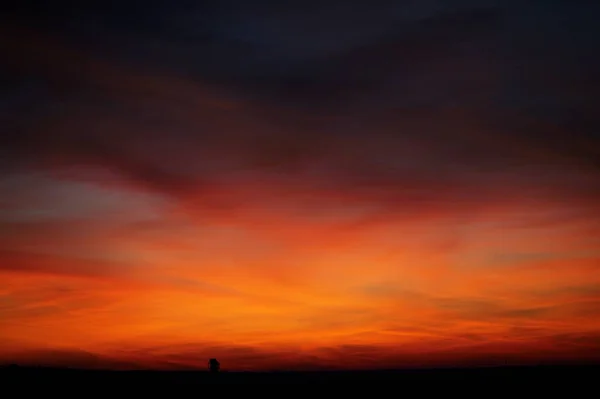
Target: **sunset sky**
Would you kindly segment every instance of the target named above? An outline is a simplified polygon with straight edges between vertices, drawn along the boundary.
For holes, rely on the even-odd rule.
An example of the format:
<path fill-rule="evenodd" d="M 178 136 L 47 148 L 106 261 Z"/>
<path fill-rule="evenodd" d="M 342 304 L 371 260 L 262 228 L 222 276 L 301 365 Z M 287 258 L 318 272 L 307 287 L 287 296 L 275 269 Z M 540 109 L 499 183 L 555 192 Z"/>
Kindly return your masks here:
<path fill-rule="evenodd" d="M 258 1 L 245 0 L 120 2 L 18 1 L 0 19 L 2 87 L 0 101 L 0 362 L 77 367 L 138 368 L 205 368 L 209 357 L 217 357 L 226 370 L 386 368 L 600 361 L 600 54 L 599 2 L 570 0 Z"/>

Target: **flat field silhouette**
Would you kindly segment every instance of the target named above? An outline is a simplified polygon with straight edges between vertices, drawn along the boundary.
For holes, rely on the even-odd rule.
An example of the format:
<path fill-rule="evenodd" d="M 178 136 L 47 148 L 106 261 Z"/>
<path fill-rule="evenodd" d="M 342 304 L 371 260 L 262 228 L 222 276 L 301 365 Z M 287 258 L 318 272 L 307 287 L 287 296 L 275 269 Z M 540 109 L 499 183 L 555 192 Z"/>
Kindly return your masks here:
<path fill-rule="evenodd" d="M 572 397 L 584 396 L 587 390 L 594 387 L 600 379 L 600 366 L 537 366 L 533 367 L 509 367 L 363 371 L 270 372 L 222 372 L 214 374 L 206 371 L 114 371 L 18 367 L 6 368 L 0 371 L 1 384 L 5 389 L 36 390 L 43 387 L 45 394 L 61 394 L 71 390 L 92 393 L 97 389 L 113 391 L 116 395 L 123 391 L 150 392 L 157 389 L 167 389 L 174 398 L 180 393 L 187 396 L 204 384 L 323 384 L 340 387 L 357 386 L 370 386 L 372 390 L 377 387 L 392 386 L 400 395 L 417 392 L 462 393 L 474 390 L 493 395 L 497 390 L 510 391 L 517 396 L 551 392 L 557 387 L 566 388 Z"/>

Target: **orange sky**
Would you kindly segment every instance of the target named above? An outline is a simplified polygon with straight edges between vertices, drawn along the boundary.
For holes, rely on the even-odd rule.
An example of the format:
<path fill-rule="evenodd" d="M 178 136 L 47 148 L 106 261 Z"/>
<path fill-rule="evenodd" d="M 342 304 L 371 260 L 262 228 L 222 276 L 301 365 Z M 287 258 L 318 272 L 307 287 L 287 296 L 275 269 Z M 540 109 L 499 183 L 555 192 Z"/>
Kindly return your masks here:
<path fill-rule="evenodd" d="M 406 217 L 338 198 L 329 210 L 323 193 L 313 192 L 288 198 L 283 188 L 265 208 L 249 206 L 237 210 L 236 217 L 200 214 L 174 206 L 160 196 L 130 189 L 64 179 L 40 172 L 0 182 L 21 201 L 4 215 L 0 233 L 6 248 L 0 254 L 3 263 L 0 296 L 2 359 L 11 360 L 98 365 L 160 367 L 203 366 L 207 357 L 217 356 L 228 369 L 316 367 L 376 367 L 467 362 L 512 362 L 598 358 L 600 261 L 595 239 L 599 230 L 591 212 L 554 201 L 498 201 L 478 210 L 425 211 Z M 254 188 L 265 194 L 267 188 Z"/>

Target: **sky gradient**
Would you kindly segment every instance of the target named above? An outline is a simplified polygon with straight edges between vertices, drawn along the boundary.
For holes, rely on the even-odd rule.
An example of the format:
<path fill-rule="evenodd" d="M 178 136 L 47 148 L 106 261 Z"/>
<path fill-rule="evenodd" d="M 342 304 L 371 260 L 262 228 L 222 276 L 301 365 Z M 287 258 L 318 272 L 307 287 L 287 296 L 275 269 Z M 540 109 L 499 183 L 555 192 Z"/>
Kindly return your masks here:
<path fill-rule="evenodd" d="M 3 87 L 0 112 L 0 362 L 118 368 L 204 368 L 209 357 L 216 357 L 227 370 L 375 368 L 600 361 L 600 109 L 598 5 L 586 1 L 486 0 L 426 1 L 291 1 L 275 7 L 272 2 L 243 0 L 122 2 L 118 9 L 94 0 L 74 6 L 60 0 L 50 6 L 34 1 L 17 2 L 0 20 Z"/>

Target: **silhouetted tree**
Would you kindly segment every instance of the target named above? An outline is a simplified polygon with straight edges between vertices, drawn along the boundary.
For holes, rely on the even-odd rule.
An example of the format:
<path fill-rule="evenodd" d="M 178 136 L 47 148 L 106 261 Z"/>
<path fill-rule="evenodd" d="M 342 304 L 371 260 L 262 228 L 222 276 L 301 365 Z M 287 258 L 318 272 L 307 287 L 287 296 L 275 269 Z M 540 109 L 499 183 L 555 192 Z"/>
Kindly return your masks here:
<path fill-rule="evenodd" d="M 211 358 L 208 362 L 208 367 L 209 371 L 215 373 L 219 371 L 220 369 L 220 363 L 215 358 Z"/>

